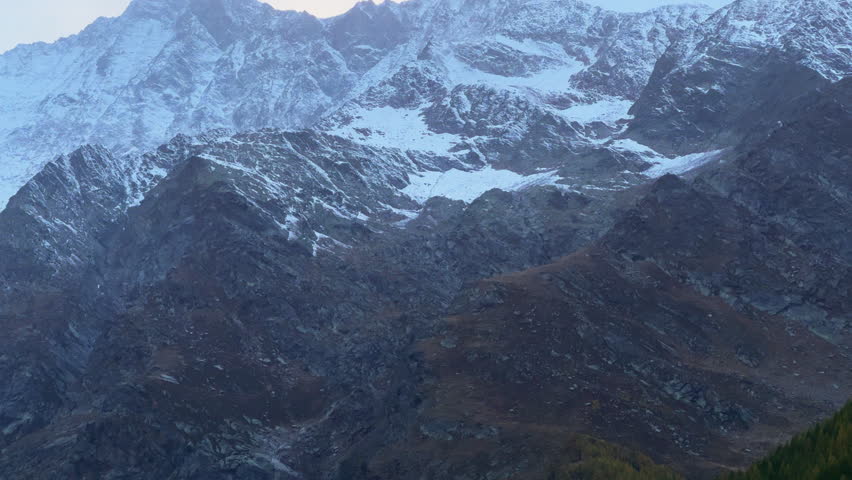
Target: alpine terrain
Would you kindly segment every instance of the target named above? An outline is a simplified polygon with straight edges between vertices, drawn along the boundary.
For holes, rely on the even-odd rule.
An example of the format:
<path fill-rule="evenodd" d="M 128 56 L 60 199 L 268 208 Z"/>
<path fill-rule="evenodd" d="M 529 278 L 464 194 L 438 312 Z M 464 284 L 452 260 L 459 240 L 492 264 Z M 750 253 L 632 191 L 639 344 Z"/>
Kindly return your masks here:
<path fill-rule="evenodd" d="M 575 0 L 415 0 L 361 4 L 330 20 L 273 8 L 256 0 L 134 0 L 120 17 L 99 19 L 78 34 L 50 44 L 21 45 L 0 56 L 0 329 L 0 479 L 152 479 L 711 479 L 741 471 L 846 404 L 852 391 L 852 98 L 852 6 L 848 0 L 737 0 L 716 11 L 703 5 L 672 5 L 638 13 L 613 12 Z M 794 453 L 826 437 L 818 427 L 742 475 L 802 471 L 841 471 L 848 462 L 828 453 Z M 831 424 L 834 450 L 845 437 L 842 413 Z"/>

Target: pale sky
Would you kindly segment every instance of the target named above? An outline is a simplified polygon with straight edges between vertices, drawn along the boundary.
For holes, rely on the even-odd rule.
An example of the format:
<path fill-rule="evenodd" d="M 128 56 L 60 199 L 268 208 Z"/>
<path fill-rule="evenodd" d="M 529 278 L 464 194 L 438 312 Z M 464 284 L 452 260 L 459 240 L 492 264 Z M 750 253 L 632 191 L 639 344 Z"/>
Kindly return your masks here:
<path fill-rule="evenodd" d="M 0 0 L 0 54 L 20 43 L 30 43 L 38 41 L 53 41 L 60 37 L 76 33 L 100 16 L 116 16 L 121 14 L 131 0 Z M 355 4 L 357 0 L 263 0 L 279 9 L 304 10 L 321 17 L 330 17 L 344 12 Z M 664 4 L 679 3 L 679 0 L 586 0 L 589 2 L 612 10 L 629 11 L 640 11 Z M 702 2 L 717 8 L 725 4 L 730 0 L 706 0 Z M 690 3 L 702 3 L 701 0 L 690 0 Z"/>

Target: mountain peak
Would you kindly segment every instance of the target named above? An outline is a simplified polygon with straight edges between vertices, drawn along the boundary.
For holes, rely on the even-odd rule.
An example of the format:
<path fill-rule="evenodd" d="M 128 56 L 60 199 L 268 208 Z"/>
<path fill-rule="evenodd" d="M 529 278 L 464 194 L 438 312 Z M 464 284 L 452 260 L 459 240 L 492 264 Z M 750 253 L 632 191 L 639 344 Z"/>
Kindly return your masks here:
<path fill-rule="evenodd" d="M 801 64 L 810 68 L 829 80 L 836 81 L 852 74 L 852 51 L 849 47 L 849 40 L 852 36 L 852 14 L 847 0 L 738 0 L 718 10 L 708 22 L 718 32 L 719 37 L 736 44 L 757 47 L 769 47 L 798 57 Z"/>
<path fill-rule="evenodd" d="M 191 0 L 132 0 L 125 12 L 124 16 L 153 18 L 156 19 L 166 17 L 173 17 L 178 13 L 182 12 L 188 5 Z"/>
<path fill-rule="evenodd" d="M 124 15 L 135 17 L 164 18 L 174 18 L 189 9 L 197 15 L 213 16 L 214 15 L 234 17 L 242 16 L 240 12 L 256 11 L 260 9 L 271 15 L 275 10 L 270 6 L 257 0 L 132 0 Z"/>

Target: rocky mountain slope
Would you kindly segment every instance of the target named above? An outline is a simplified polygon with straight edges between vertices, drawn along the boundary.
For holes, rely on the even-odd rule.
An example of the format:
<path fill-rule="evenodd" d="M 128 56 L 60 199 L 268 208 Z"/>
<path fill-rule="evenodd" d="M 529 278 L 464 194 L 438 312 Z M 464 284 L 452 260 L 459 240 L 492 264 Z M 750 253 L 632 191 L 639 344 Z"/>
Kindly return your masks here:
<path fill-rule="evenodd" d="M 270 131 L 193 146 L 197 140 L 174 141 L 146 159 L 164 166 L 177 151 L 185 153 L 138 205 L 117 214 L 111 209 L 127 197 L 123 185 L 102 185 L 97 196 L 77 191 L 78 182 L 98 178 L 94 159 L 109 162 L 109 152 L 87 147 L 59 161 L 79 168 L 61 170 L 64 182 L 44 171 L 15 196 L 0 217 L 4 227 L 22 225 L 18 239 L 30 234 L 23 218 L 51 202 L 84 203 L 91 216 L 53 223 L 88 233 L 72 246 L 48 241 L 36 245 L 7 241 L 2 255 L 4 284 L 0 321 L 14 333 L 4 339 L 3 369 L 15 373 L 2 382 L 2 475 L 38 477 L 45 464 L 56 466 L 49 473 L 84 478 L 124 474 L 197 478 L 272 478 L 276 475 L 326 477 L 338 469 L 339 462 L 384 414 L 384 402 L 411 381 L 403 362 L 412 338 L 421 336 L 466 281 L 540 264 L 588 243 L 608 222 L 613 203 L 542 186 L 523 195 L 492 191 L 470 204 L 435 199 L 427 203 L 420 216 L 394 228 L 413 201 L 387 187 L 397 180 L 389 171 L 384 185 L 365 185 L 359 168 L 374 169 L 376 153 L 331 137 Z M 98 216 L 98 205 L 108 206 L 110 222 Z M 358 166 L 359 155 L 367 153 L 371 161 Z M 52 186 L 49 200 L 39 194 Z M 44 224 L 35 216 L 29 225 Z M 116 195 L 106 202 L 104 191 Z"/>
<path fill-rule="evenodd" d="M 417 344 L 422 366 L 417 413 L 386 440 L 374 439 L 381 447 L 360 455 L 346 478 L 412 478 L 422 473 L 428 478 L 487 475 L 509 478 L 545 478 L 567 438 L 578 431 L 653 452 L 696 478 L 712 477 L 715 470 L 746 465 L 794 432 L 845 404 L 852 386 L 849 327 L 851 265 L 847 238 L 838 231 L 822 229 L 826 223 L 848 230 L 852 198 L 849 182 L 852 81 L 846 80 L 795 105 L 802 113 L 767 138 L 743 144 L 730 164 L 710 168 L 689 181 L 671 175 L 661 178 L 597 243 L 551 264 L 482 281 L 460 295 L 439 332 Z"/>
<path fill-rule="evenodd" d="M 0 339 L 0 478 L 280 479 L 285 478 L 547 478 L 581 433 L 641 451 L 695 479 L 742 466 L 844 402 L 850 388 L 850 254 L 850 80 L 826 76 L 837 58 L 816 50 L 824 31 L 810 14 L 777 20 L 816 61 L 778 55 L 765 78 L 799 71 L 815 81 L 790 82 L 783 96 L 768 88 L 760 101 L 776 100 L 768 118 L 738 124 L 718 123 L 678 144 L 652 138 L 644 105 L 670 105 L 672 122 L 702 117 L 704 105 L 685 94 L 665 65 L 727 14 L 764 6 L 766 15 L 808 0 L 788 0 L 786 7 L 741 0 L 702 23 L 704 7 L 668 7 L 640 14 L 614 14 L 579 3 L 483 0 L 361 4 L 344 16 L 326 21 L 271 10 L 247 0 L 136 0 L 125 14 L 51 46 L 22 47 L 0 58 L 6 85 L 40 85 L 55 76 L 26 77 L 49 50 L 77 93 L 98 84 L 90 53 L 111 46 L 103 67 L 111 93 L 79 94 L 73 115 L 26 96 L 2 105 L 20 113 L 39 103 L 38 115 L 3 115 L 18 122 L 4 148 L 31 148 L 31 163 L 14 161 L 12 185 L 36 171 L 0 214 L 0 326 L 9 333 Z M 139 55 L 128 36 L 141 25 L 167 32 L 143 74 L 109 69 Z M 83 146 L 44 164 L 39 152 L 102 135 L 107 146 Z M 741 36 L 718 36 L 713 47 L 741 54 Z M 65 138 L 47 118 L 49 109 L 82 136 Z M 174 81 L 197 93 L 159 103 Z M 36 146 L 24 135 L 28 121 L 45 138 Z M 844 0 L 822 0 L 827 10 L 843 13 Z M 675 140 L 686 130 L 659 117 Z M 764 23 L 736 27 L 755 33 Z"/>

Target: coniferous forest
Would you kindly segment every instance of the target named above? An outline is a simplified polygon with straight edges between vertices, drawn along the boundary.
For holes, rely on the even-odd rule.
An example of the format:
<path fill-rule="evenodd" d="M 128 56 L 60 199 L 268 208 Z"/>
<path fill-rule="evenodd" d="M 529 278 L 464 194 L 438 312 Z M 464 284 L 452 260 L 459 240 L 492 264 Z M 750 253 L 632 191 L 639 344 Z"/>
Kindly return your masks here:
<path fill-rule="evenodd" d="M 722 480 L 852 480 L 852 401 L 832 418 L 795 437 L 787 444 L 778 448 L 775 452 L 746 471 L 727 475 Z"/>

